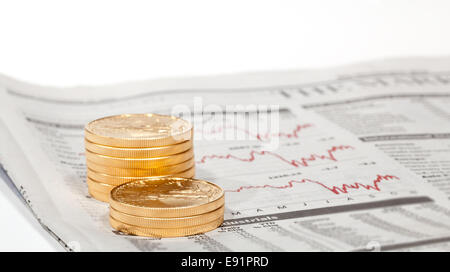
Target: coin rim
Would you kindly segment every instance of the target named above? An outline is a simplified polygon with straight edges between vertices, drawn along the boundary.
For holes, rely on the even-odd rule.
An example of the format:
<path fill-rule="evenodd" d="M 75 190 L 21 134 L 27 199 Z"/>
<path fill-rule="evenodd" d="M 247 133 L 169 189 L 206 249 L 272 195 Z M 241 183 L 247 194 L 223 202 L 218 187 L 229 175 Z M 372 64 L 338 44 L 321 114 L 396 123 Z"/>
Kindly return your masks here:
<path fill-rule="evenodd" d="M 85 139 L 87 139 L 91 142 L 96 143 L 102 145 L 118 147 L 156 147 L 169 145 L 179 143 L 193 138 L 193 125 L 189 122 L 183 119 L 174 116 L 157 114 L 151 113 L 142 113 L 140 114 L 122 114 L 103 117 L 92 121 L 86 124 L 84 129 L 85 133 Z M 95 133 L 89 129 L 91 124 L 98 121 L 110 118 L 118 117 L 135 116 L 139 116 L 139 115 L 167 117 L 180 120 L 186 123 L 188 127 L 187 130 L 175 135 L 170 135 L 162 137 L 156 138 L 139 138 L 125 137 L 123 138 L 99 135 Z M 176 139 L 181 138 L 182 140 Z M 190 137 L 187 136 L 190 134 Z"/>
<path fill-rule="evenodd" d="M 109 197 L 110 195 L 106 193 L 107 194 L 101 193 L 103 192 L 98 192 L 94 190 L 92 190 L 88 188 L 88 192 L 91 197 L 98 201 L 104 202 L 105 203 L 109 203 Z"/>
<path fill-rule="evenodd" d="M 86 177 L 86 182 L 88 186 L 88 188 L 93 188 L 91 189 L 95 191 L 101 193 L 106 192 L 104 193 L 109 194 L 112 189 L 116 186 L 100 182 L 97 181 L 90 178 L 91 177 Z"/>
<path fill-rule="evenodd" d="M 146 177 L 154 175 L 160 176 L 163 175 L 169 175 L 174 172 L 182 172 L 195 166 L 195 161 L 194 157 L 178 164 L 167 166 L 158 167 L 145 169 L 137 168 L 129 168 L 111 167 L 100 165 L 96 163 L 86 159 L 86 164 L 88 168 L 97 172 L 115 176 L 125 176 Z M 177 169 L 181 165 L 181 169 Z"/>
<path fill-rule="evenodd" d="M 218 185 L 205 180 L 174 177 L 169 177 L 165 178 L 157 178 L 154 180 L 171 181 L 175 180 L 192 181 L 198 181 L 207 183 L 219 189 L 221 193 L 218 198 L 207 203 L 199 205 L 171 208 L 153 208 L 125 203 L 119 201 L 115 199 L 114 194 L 115 192 L 125 186 L 137 181 L 131 181 L 115 187 L 110 193 L 110 207 L 121 212 L 137 216 L 150 217 L 170 218 L 177 217 L 183 217 L 206 213 L 217 209 L 217 208 L 225 204 L 225 194 L 223 189 Z M 148 180 L 141 180 L 138 182 L 146 181 Z M 152 179 L 148 179 L 150 182 Z"/>
<path fill-rule="evenodd" d="M 128 168 L 147 169 L 176 165 L 185 161 L 194 156 L 194 151 L 192 148 L 183 152 L 171 155 L 158 157 L 146 158 L 129 158 L 113 157 L 99 154 L 86 150 L 85 151 L 86 160 L 88 160 L 97 164 L 109 167 L 120 168 Z"/>
<path fill-rule="evenodd" d="M 193 141 L 192 139 L 179 143 L 171 145 L 166 146 L 143 148 L 135 148 L 117 147 L 98 144 L 85 139 L 85 149 L 93 153 L 99 154 L 101 155 L 122 158 L 149 158 L 153 157 L 174 155 L 185 151 L 189 149 L 193 148 Z"/>
<path fill-rule="evenodd" d="M 195 165 L 187 170 L 172 174 L 168 175 L 156 176 L 136 177 L 122 176 L 118 176 L 110 175 L 93 170 L 88 167 L 87 170 L 87 177 L 97 182 L 98 182 L 115 186 L 121 185 L 128 182 L 146 179 L 153 178 L 162 178 L 171 176 L 175 177 L 194 178 L 196 170 L 195 169 Z"/>
<path fill-rule="evenodd" d="M 165 218 L 145 217 L 132 215 L 120 212 L 111 207 L 109 215 L 119 221 L 123 223 L 140 227 L 147 228 L 181 228 L 193 226 L 206 224 L 220 218 L 224 216 L 225 209 L 223 205 L 217 209 L 210 212 L 191 216 L 183 217 Z"/>
<path fill-rule="evenodd" d="M 190 236 L 205 233 L 216 229 L 221 226 L 224 220 L 223 216 L 215 220 L 205 224 L 184 228 L 175 228 L 171 229 L 163 228 L 145 228 L 128 224 L 127 224 L 109 216 L 109 221 L 112 228 L 125 234 L 132 235 L 148 237 L 166 238 L 181 237 Z M 132 229 L 122 230 L 120 227 L 120 225 Z M 149 233 L 153 231 L 159 231 L 159 233 Z M 188 232 L 193 229 L 197 229 L 194 231 Z"/>

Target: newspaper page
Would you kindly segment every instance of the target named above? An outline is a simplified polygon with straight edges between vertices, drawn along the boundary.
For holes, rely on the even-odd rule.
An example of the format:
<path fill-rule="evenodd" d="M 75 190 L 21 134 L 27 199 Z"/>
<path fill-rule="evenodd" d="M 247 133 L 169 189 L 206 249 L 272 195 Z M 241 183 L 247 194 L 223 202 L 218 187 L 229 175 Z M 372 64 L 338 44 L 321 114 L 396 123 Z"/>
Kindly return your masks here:
<path fill-rule="evenodd" d="M 170 79 L 125 83 L 108 86 L 61 88 L 31 85 L 5 76 L 0 76 L 0 161 L 3 174 L 10 181 L 38 221 L 68 251 L 295 251 L 450 250 L 450 58 L 413 58 L 365 63 L 327 70 L 266 72 L 184 79 Z M 115 114 L 148 112 L 181 116 L 194 124 L 196 177 L 216 183 L 226 190 L 225 219 L 221 227 L 208 233 L 180 238 L 149 238 L 125 235 L 112 229 L 108 220 L 108 205 L 91 198 L 87 191 L 83 127 L 91 120 Z"/>

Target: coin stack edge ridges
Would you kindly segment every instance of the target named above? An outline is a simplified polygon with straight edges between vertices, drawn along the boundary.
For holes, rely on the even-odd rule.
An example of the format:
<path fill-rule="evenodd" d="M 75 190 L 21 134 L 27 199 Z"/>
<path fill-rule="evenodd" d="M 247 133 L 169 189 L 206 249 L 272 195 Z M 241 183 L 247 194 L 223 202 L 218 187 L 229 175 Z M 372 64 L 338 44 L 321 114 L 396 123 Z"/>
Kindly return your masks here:
<path fill-rule="evenodd" d="M 111 191 L 110 196 L 110 214 L 109 218 L 111 226 L 117 230 L 127 234 L 162 238 L 165 237 L 175 237 L 193 235 L 213 230 L 222 224 L 224 217 L 224 191 L 218 186 L 209 182 L 202 180 L 187 178 L 169 177 L 167 178 L 156 178 L 131 182 L 118 186 Z M 198 199 L 199 202 L 192 205 L 171 206 L 179 200 L 183 203 L 186 192 L 193 188 L 199 189 L 203 187 L 209 187 L 203 193 L 207 200 L 199 198 L 187 198 L 190 199 Z M 175 187 L 168 190 L 158 189 L 170 183 L 179 186 L 183 193 L 178 193 Z M 160 194 L 169 199 L 166 203 L 172 203 L 165 207 L 161 207 L 159 200 Z M 128 198 L 129 195 L 136 196 L 136 191 L 141 190 L 140 198 Z M 141 188 L 153 185 L 154 190 L 146 190 Z M 188 186 L 184 184 L 195 184 L 202 186 Z M 156 207 L 152 207 L 152 201 L 157 204 Z M 201 192 L 192 192 L 193 196 Z M 132 192 L 125 193 L 127 190 Z"/>
<path fill-rule="evenodd" d="M 161 177 L 176 176 L 190 178 L 195 177 L 195 165 L 193 149 L 193 130 L 191 125 L 186 121 L 175 117 L 155 114 L 125 114 L 101 118 L 88 123 L 85 127 L 85 148 L 87 171 L 87 179 L 88 191 L 93 198 L 108 203 L 110 189 L 127 182 L 154 177 Z M 170 126 L 174 125 L 175 129 Z"/>

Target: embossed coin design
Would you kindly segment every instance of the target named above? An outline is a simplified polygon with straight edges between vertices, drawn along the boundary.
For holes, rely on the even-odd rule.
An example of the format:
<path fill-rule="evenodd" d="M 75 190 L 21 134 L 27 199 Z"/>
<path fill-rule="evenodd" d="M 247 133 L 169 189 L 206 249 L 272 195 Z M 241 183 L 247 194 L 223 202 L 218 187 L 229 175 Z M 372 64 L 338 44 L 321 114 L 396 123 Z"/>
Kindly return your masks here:
<path fill-rule="evenodd" d="M 223 189 L 216 185 L 207 181 L 195 179 L 179 178 L 171 177 L 173 178 L 163 178 L 143 180 L 130 182 L 116 187 L 111 191 L 110 200 L 110 206 L 117 211 L 137 216 L 166 218 L 175 217 L 183 217 L 201 214 L 213 211 L 224 205 L 224 193 Z"/>
<path fill-rule="evenodd" d="M 191 139 L 193 134 L 192 125 L 188 122 L 177 117 L 154 114 L 124 114 L 97 119 L 87 124 L 85 128 L 85 138 L 90 142 L 106 146 L 125 147 L 152 147 L 172 145 L 186 141 Z"/>

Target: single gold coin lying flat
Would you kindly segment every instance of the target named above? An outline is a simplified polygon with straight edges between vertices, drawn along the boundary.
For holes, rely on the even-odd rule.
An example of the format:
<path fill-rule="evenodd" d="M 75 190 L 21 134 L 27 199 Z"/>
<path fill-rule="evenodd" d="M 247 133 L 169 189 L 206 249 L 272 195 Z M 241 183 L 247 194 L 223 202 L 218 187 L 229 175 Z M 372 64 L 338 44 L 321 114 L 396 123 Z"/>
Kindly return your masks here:
<path fill-rule="evenodd" d="M 95 120 L 87 124 L 85 128 L 85 139 L 91 142 L 102 145 L 120 147 L 146 147 L 167 146 L 183 142 L 192 139 L 193 133 L 192 125 L 188 122 L 177 117 L 154 114 L 125 114 L 107 117 Z"/>
<path fill-rule="evenodd" d="M 115 186 L 99 182 L 95 181 L 88 177 L 86 181 L 89 189 L 100 193 L 109 194 L 110 192 Z"/>
<path fill-rule="evenodd" d="M 130 148 L 116 147 L 101 145 L 85 140 L 85 147 L 88 151 L 102 155 L 114 157 L 125 158 L 147 158 L 165 156 L 181 153 L 190 149 L 193 147 L 193 140 L 188 140 L 178 144 L 171 145 L 158 147 L 144 148 Z"/>
<path fill-rule="evenodd" d="M 110 200 L 110 207 L 120 212 L 136 216 L 165 218 L 193 216 L 210 212 L 224 205 L 224 193 L 223 189 L 216 185 L 207 181 L 194 179 L 178 178 L 172 177 L 170 178 L 162 178 L 134 181 L 116 187 L 111 191 Z"/>
<path fill-rule="evenodd" d="M 216 210 L 203 214 L 192 216 L 176 218 L 155 218 L 136 216 L 122 213 L 110 207 L 110 216 L 113 218 L 126 224 L 133 225 L 146 228 L 182 228 L 206 224 L 213 221 L 218 219 L 224 216 L 224 205 Z"/>
<path fill-rule="evenodd" d="M 88 168 L 87 171 L 87 176 L 93 180 L 99 182 L 107 184 L 116 186 L 132 181 L 153 178 L 162 178 L 171 176 L 178 177 L 189 178 L 193 178 L 195 175 L 195 167 L 192 167 L 184 171 L 178 173 L 174 173 L 170 175 L 160 176 L 137 177 L 117 176 L 110 175 L 102 173 L 97 172 Z"/>
<path fill-rule="evenodd" d="M 194 157 L 188 160 L 175 165 L 165 166 L 154 168 L 145 169 L 135 168 L 127 168 L 111 167 L 98 164 L 87 159 L 87 167 L 97 172 L 115 176 L 140 177 L 157 176 L 170 175 L 174 173 L 179 173 L 191 168 L 195 165 Z"/>
<path fill-rule="evenodd" d="M 187 160 L 193 157 L 194 155 L 193 149 L 190 149 L 181 153 L 163 157 L 145 158 L 123 158 L 106 156 L 89 152 L 91 151 L 86 150 L 86 159 L 95 163 L 98 164 L 110 167 L 127 168 L 137 168 L 144 169 L 162 167 L 178 164 Z"/>
<path fill-rule="evenodd" d="M 198 225 L 184 228 L 145 228 L 137 226 L 126 224 L 115 219 L 116 218 L 109 217 L 111 226 L 115 229 L 126 234 L 142 236 L 151 237 L 158 237 L 162 238 L 177 237 L 188 236 L 207 232 L 215 229 L 220 226 L 223 222 L 223 216 L 211 222 L 202 225 Z"/>
<path fill-rule="evenodd" d="M 99 201 L 108 203 L 109 202 L 109 198 L 110 194 L 99 192 L 89 189 L 88 191 L 91 196 L 95 199 Z"/>

